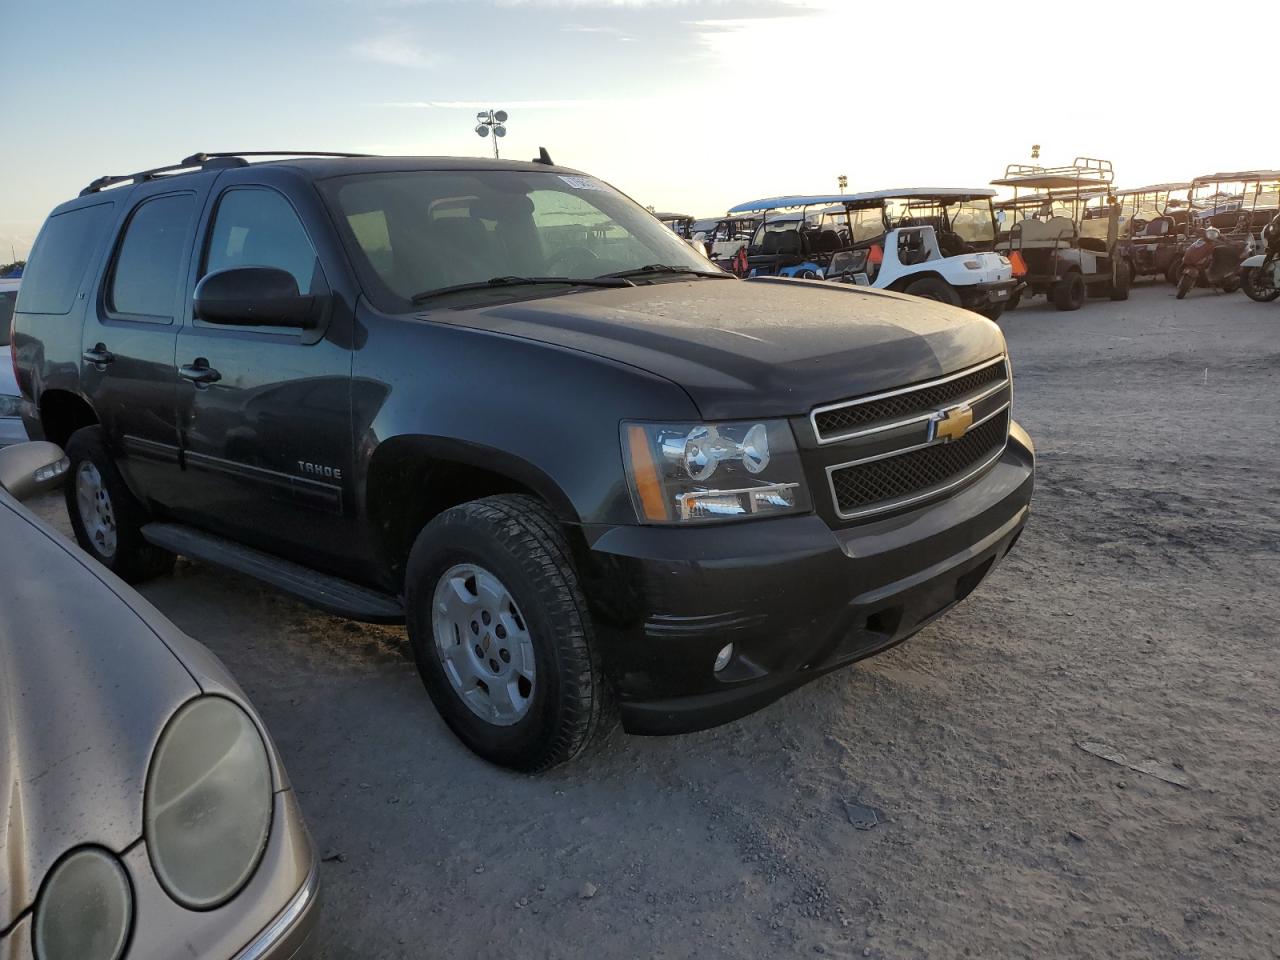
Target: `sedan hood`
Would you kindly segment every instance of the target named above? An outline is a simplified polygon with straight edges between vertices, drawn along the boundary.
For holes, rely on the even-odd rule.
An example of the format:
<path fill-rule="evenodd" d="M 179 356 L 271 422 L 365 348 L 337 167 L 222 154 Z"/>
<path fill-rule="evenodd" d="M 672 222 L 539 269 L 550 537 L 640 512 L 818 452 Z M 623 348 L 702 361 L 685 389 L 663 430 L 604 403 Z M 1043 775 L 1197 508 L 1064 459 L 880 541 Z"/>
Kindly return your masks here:
<path fill-rule="evenodd" d="M 684 388 L 707 420 L 801 415 L 817 405 L 933 378 L 996 356 L 1004 350 L 1004 338 L 995 324 L 969 311 L 913 297 L 841 284 L 771 279 L 742 281 L 704 279 L 602 289 L 481 308 L 433 310 L 424 319 L 536 340 L 608 358 L 665 377 Z"/>
<path fill-rule="evenodd" d="M 143 794 L 150 755 L 164 725 L 177 707 L 201 691 L 195 680 L 162 639 L 115 591 L 125 587 L 108 574 L 96 572 L 71 544 L 39 523 L 6 494 L 0 491 L 0 749 L 0 932 L 8 928 L 34 901 L 43 877 L 56 860 L 76 845 L 92 843 L 120 852 L 142 837 Z"/>

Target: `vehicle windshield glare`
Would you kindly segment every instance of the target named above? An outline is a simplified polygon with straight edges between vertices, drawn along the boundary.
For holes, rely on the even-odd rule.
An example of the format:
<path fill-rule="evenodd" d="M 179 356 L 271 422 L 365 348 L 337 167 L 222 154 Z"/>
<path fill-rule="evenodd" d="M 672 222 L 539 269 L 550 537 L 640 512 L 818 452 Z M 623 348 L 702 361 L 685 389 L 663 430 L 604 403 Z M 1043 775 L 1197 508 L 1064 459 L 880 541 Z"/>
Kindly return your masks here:
<path fill-rule="evenodd" d="M 455 170 L 382 173 L 333 178 L 320 186 L 349 234 L 348 238 L 361 279 L 375 305 L 389 313 L 414 310 L 412 299 L 442 288 L 485 282 L 497 277 L 601 277 L 660 263 L 707 273 L 716 269 L 647 211 L 607 185 L 591 177 L 535 171 Z M 469 298 L 537 296 L 563 287 L 504 285 L 464 291 Z"/>

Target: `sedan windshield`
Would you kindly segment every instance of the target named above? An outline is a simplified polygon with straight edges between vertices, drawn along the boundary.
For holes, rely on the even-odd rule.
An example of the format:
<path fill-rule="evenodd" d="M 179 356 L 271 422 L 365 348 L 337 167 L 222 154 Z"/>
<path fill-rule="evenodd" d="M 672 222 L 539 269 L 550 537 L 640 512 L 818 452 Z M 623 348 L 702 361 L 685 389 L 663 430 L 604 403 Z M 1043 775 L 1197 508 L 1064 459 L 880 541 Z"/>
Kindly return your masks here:
<path fill-rule="evenodd" d="M 660 263 L 678 269 L 652 275 L 657 280 L 688 279 L 687 271 L 710 272 L 716 269 L 643 208 L 595 178 L 536 171 L 454 170 L 385 173 L 336 178 L 322 183 L 323 191 L 348 231 L 363 284 L 376 305 L 387 312 L 408 312 L 435 291 L 457 288 L 432 300 L 444 303 L 546 295 L 574 288 L 566 285 L 490 283 L 497 278 L 595 278 L 621 275 Z"/>

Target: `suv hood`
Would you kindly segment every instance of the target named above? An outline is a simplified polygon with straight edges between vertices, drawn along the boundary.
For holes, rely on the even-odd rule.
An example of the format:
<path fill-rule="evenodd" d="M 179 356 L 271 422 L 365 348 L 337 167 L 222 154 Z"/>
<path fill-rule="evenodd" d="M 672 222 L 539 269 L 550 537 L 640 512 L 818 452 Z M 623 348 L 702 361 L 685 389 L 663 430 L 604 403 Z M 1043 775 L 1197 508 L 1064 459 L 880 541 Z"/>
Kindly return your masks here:
<path fill-rule="evenodd" d="M 640 284 L 633 288 L 602 289 L 480 308 L 430 311 L 423 319 L 531 339 L 604 357 L 652 372 L 683 386 L 707 420 L 801 415 L 818 405 L 936 377 L 999 355 L 1005 348 L 998 326 L 975 313 L 910 296 L 841 284 L 773 279 L 733 281 L 703 279 Z"/>
<path fill-rule="evenodd" d="M 46 872 L 68 849 L 92 842 L 119 853 L 142 836 L 143 794 L 152 749 L 174 709 L 201 691 L 191 674 L 142 618 L 108 583 L 86 567 L 75 547 L 37 522 L 8 495 L 0 491 L 0 768 L 0 931 L 6 930 L 33 903 Z"/>

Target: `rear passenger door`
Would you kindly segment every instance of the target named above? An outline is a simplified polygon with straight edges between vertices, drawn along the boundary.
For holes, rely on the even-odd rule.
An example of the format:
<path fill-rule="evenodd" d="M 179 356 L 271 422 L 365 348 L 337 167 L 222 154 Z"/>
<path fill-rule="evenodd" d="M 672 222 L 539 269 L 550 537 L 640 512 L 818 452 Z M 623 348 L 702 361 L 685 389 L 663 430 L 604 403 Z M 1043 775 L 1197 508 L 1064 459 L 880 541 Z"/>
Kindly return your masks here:
<path fill-rule="evenodd" d="M 207 188 L 198 182 L 183 190 L 160 182 L 136 188 L 82 328 L 81 385 L 100 419 L 108 443 L 127 481 L 141 499 L 163 505 L 172 504 L 178 459 L 178 438 L 175 417 L 175 399 L 178 380 L 174 365 L 175 342 L 196 227 Z"/>
<path fill-rule="evenodd" d="M 218 378 L 206 383 L 182 381 L 178 387 L 178 413 L 183 462 L 181 511 L 194 525 L 314 566 L 339 568 L 350 553 L 351 517 L 347 492 L 353 474 L 350 408 L 351 314 L 341 297 L 333 297 L 322 329 L 314 331 L 259 326 L 214 324 L 192 317 L 189 305 L 196 283 L 210 273 L 238 267 L 275 267 L 293 274 L 300 293 L 328 297 L 332 290 L 327 274 L 340 273 L 346 264 L 322 261 L 314 235 L 326 232 L 318 197 L 296 196 L 265 182 L 235 182 L 235 174 L 226 175 L 200 233 L 199 258 L 190 286 L 185 322 L 177 338 L 176 370 L 211 368 Z"/>

